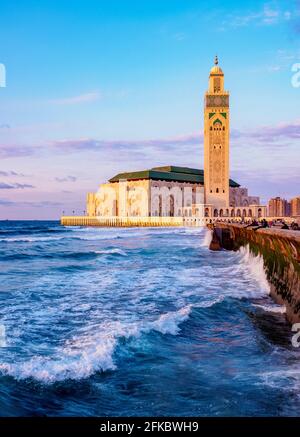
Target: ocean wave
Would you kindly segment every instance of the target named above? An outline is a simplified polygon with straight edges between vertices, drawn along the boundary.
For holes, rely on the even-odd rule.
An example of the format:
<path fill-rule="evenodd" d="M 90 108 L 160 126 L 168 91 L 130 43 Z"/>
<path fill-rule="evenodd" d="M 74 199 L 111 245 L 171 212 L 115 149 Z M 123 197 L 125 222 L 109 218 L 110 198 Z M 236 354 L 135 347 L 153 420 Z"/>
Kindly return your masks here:
<path fill-rule="evenodd" d="M 35 236 L 37 237 L 16 237 L 0 238 L 0 242 L 13 242 L 11 243 L 20 242 L 40 242 L 55 241 L 64 239 L 66 237 L 41 237 Z"/>
<path fill-rule="evenodd" d="M 286 313 L 286 308 L 284 305 L 270 304 L 254 304 L 252 305 L 256 307 L 262 309 L 267 312 L 275 313 L 279 313 L 283 314 Z"/>
<path fill-rule="evenodd" d="M 191 311 L 191 306 L 187 306 L 175 311 L 170 312 L 160 315 L 157 320 L 144 322 L 142 321 L 124 325 L 119 322 L 109 323 L 105 326 L 99 326 L 98 330 L 103 332 L 94 334 L 86 335 L 67 341 L 64 347 L 57 350 L 56 356 L 52 357 L 36 356 L 25 362 L 4 363 L 0 363 L 0 372 L 4 375 L 10 376 L 18 380 L 32 379 L 45 384 L 51 384 L 68 380 L 79 380 L 87 378 L 98 372 L 103 372 L 116 369 L 116 365 L 114 361 L 114 355 L 119 339 L 124 338 L 138 337 L 152 331 L 156 331 L 164 334 L 177 335 L 180 330 L 179 325 L 187 319 Z"/>
<path fill-rule="evenodd" d="M 262 372 L 258 375 L 259 381 L 255 384 L 262 385 L 266 385 L 272 388 L 277 388 L 277 390 L 280 386 L 281 390 L 294 391 L 298 391 L 299 386 L 300 382 L 300 373 L 299 368 L 297 365 L 296 367 L 284 368 L 277 370 L 272 371 Z"/>
<path fill-rule="evenodd" d="M 256 256 L 251 252 L 248 244 L 246 247 L 242 247 L 239 249 L 239 253 L 241 256 L 240 261 L 240 265 L 246 268 L 250 277 L 259 285 L 262 292 L 269 294 L 270 292 L 270 286 L 267 279 L 266 272 L 265 272 L 263 259 L 260 255 Z"/>
<path fill-rule="evenodd" d="M 99 250 L 95 251 L 95 254 L 102 255 L 114 255 L 127 256 L 127 254 L 124 250 L 117 248 L 110 248 L 112 249 L 107 249 Z"/>
<path fill-rule="evenodd" d="M 204 238 L 201 244 L 202 247 L 207 247 L 207 248 L 209 247 L 212 240 L 212 231 L 207 228 L 205 228 L 205 233 Z"/>

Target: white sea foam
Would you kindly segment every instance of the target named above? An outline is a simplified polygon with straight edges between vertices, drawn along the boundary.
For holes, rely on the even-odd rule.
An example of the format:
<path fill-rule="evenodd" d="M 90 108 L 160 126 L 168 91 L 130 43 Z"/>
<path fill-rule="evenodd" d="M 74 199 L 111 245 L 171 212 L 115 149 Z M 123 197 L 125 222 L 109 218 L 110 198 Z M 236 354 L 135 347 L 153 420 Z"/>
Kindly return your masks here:
<path fill-rule="evenodd" d="M 66 342 L 64 347 L 58 349 L 56 354 L 52 357 L 36 356 L 25 362 L 4 363 L 0 363 L 0 373 L 11 376 L 19 380 L 32 378 L 42 383 L 49 384 L 69 379 L 78 380 L 87 378 L 97 372 L 117 369 L 113 357 L 119 338 L 123 338 L 138 337 L 153 330 L 157 331 L 163 334 L 177 335 L 180 330 L 179 325 L 188 318 L 191 310 L 191 306 L 187 306 L 176 311 L 170 312 L 160 315 L 158 319 L 154 321 L 140 322 L 131 323 L 127 325 L 123 325 L 119 322 L 110 322 L 98 327 L 96 334 L 94 326 L 92 333 L 81 336 Z"/>
<path fill-rule="evenodd" d="M 207 248 L 209 247 L 212 240 L 212 231 L 207 228 L 206 227 L 205 232 L 204 238 L 201 245 L 203 247 L 207 247 Z"/>
<path fill-rule="evenodd" d="M 286 308 L 284 305 L 270 304 L 264 304 L 266 305 L 260 304 L 253 304 L 253 306 L 260 308 L 267 312 L 275 313 L 279 313 L 283 314 L 286 313 Z"/>
<path fill-rule="evenodd" d="M 96 254 L 111 255 L 115 254 L 123 256 L 127 256 L 127 254 L 124 250 L 117 248 L 113 248 L 111 249 L 107 249 L 99 250 L 95 251 Z"/>
<path fill-rule="evenodd" d="M 0 241 L 5 242 L 45 242 L 50 241 L 61 240 L 65 238 L 66 237 L 7 237 L 9 238 L 4 238 L 0 239 Z"/>
<path fill-rule="evenodd" d="M 241 262 L 242 266 L 246 267 L 247 270 L 250 277 L 259 284 L 261 291 L 262 291 L 268 294 L 270 293 L 270 286 L 267 279 L 264 267 L 263 259 L 261 255 L 256 256 L 251 252 L 248 245 L 240 248 L 239 252 L 241 256 Z"/>
<path fill-rule="evenodd" d="M 167 334 L 168 333 L 173 335 L 177 335 L 180 330 L 179 324 L 187 320 L 191 311 L 191 306 L 189 305 L 177 311 L 163 314 L 155 321 L 149 324 L 150 329 L 158 331 L 163 334 Z"/>
<path fill-rule="evenodd" d="M 298 365 L 293 367 L 289 367 L 288 369 L 284 368 L 277 370 L 264 372 L 259 374 L 260 381 L 257 383 L 260 384 L 266 385 L 273 388 L 277 388 L 279 387 L 284 390 L 290 390 L 294 391 L 295 388 L 298 391 L 300 383 L 300 373 Z"/>

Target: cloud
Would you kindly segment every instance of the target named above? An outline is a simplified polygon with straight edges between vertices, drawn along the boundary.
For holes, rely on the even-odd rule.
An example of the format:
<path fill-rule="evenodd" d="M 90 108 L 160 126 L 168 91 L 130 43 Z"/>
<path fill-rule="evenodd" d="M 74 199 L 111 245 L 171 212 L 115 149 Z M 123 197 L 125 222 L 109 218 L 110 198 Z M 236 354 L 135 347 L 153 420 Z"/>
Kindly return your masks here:
<path fill-rule="evenodd" d="M 16 202 L 6 199 L 0 199 L 0 205 L 4 206 L 15 207 L 19 208 L 20 207 L 32 207 L 36 208 L 45 207 L 61 207 L 65 205 L 65 204 L 61 202 L 51 201 L 38 201 L 34 202 L 28 201 L 20 202 Z"/>
<path fill-rule="evenodd" d="M 17 145 L 9 145 L 11 146 L 5 145 L 0 145 L 0 158 L 4 159 L 5 158 L 23 157 L 32 155 L 35 151 L 33 147 Z"/>
<path fill-rule="evenodd" d="M 56 181 L 61 183 L 66 182 L 75 182 L 77 181 L 77 177 L 70 175 L 69 176 L 63 177 L 62 178 L 56 177 L 55 179 Z"/>
<path fill-rule="evenodd" d="M 178 32 L 173 35 L 174 40 L 178 41 L 182 41 L 186 39 L 186 34 L 183 32 Z"/>
<path fill-rule="evenodd" d="M 23 184 L 17 183 L 9 184 L 4 182 L 0 182 L 0 189 L 21 189 L 32 188 L 36 188 L 32 185 L 30 184 Z"/>
<path fill-rule="evenodd" d="M 50 100 L 50 103 L 58 105 L 73 105 L 90 102 L 96 101 L 100 99 L 102 95 L 98 92 L 89 92 L 91 93 L 87 93 L 71 97 L 58 99 Z"/>
<path fill-rule="evenodd" d="M 3 206 L 10 206 L 14 204 L 15 203 L 7 199 L 1 199 L 0 197 L 0 205 Z"/>
<path fill-rule="evenodd" d="M 18 173 L 14 171 L 0 171 L 0 176 L 5 176 L 6 178 L 6 176 L 10 177 L 8 176 L 23 177 L 27 177 L 29 176 L 22 173 Z"/>
<path fill-rule="evenodd" d="M 276 126 L 262 126 L 253 130 L 245 131 L 237 130 L 233 130 L 231 135 L 232 139 L 242 138 L 246 138 L 258 141 L 264 143 L 269 142 L 273 143 L 279 140 L 295 140 L 300 139 L 300 121 L 297 121 L 293 123 L 283 123 Z"/>
<path fill-rule="evenodd" d="M 157 139 L 127 140 L 99 140 L 90 138 L 74 140 L 63 140 L 52 143 L 53 146 L 65 151 L 81 151 L 111 149 L 131 151 L 133 149 L 141 149 L 149 147 L 167 147 L 172 148 L 178 146 L 200 144 L 203 139 L 203 134 L 199 133 L 173 137 Z"/>
<path fill-rule="evenodd" d="M 221 30 L 225 30 L 227 27 L 244 27 L 252 25 L 256 25 L 260 26 L 264 25 L 268 26 L 290 21 L 296 14 L 287 9 L 283 9 L 268 3 L 266 3 L 261 10 L 254 11 L 250 11 L 242 15 L 234 14 L 229 15 L 222 23 Z"/>
<path fill-rule="evenodd" d="M 1 124 L 0 125 L 0 129 L 10 129 L 11 127 L 9 124 L 5 123 Z"/>
<path fill-rule="evenodd" d="M 203 145 L 203 132 L 185 135 L 165 138 L 134 140 L 100 140 L 89 138 L 73 140 L 63 140 L 52 143 L 52 147 L 59 148 L 59 150 L 67 153 L 74 152 L 78 152 L 97 151 L 101 152 L 106 151 L 111 153 L 116 152 L 142 152 L 145 154 L 151 153 L 156 151 L 162 153 L 166 152 L 170 153 L 170 149 L 175 149 L 179 147 L 181 152 L 186 150 L 190 147 L 195 146 L 199 147 Z M 232 145 L 251 140 L 251 144 L 254 144 L 260 147 L 269 147 L 271 143 L 273 148 L 277 144 L 281 147 L 284 141 L 288 142 L 300 139 L 300 119 L 299 121 L 288 123 L 283 123 L 276 126 L 260 126 L 252 130 L 232 129 L 231 134 Z"/>

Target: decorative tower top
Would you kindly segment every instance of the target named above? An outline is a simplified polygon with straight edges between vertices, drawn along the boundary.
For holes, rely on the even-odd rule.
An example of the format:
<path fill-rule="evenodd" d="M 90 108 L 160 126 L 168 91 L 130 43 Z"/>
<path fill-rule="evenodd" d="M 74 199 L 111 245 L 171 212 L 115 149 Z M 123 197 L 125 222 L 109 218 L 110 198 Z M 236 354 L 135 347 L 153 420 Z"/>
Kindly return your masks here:
<path fill-rule="evenodd" d="M 219 65 L 219 62 L 218 57 L 216 54 L 214 61 L 214 66 L 211 68 L 210 73 L 210 74 L 217 75 L 223 75 L 223 72 Z"/>

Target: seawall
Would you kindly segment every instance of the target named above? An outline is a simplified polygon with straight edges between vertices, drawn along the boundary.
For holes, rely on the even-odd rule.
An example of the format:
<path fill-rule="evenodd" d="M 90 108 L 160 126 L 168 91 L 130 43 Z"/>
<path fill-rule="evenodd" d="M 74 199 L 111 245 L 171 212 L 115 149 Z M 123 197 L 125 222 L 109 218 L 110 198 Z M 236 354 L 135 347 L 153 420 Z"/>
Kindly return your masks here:
<path fill-rule="evenodd" d="M 63 216 L 60 221 L 62 226 L 80 226 L 103 227 L 160 227 L 183 226 L 183 217 L 100 217 L 78 216 Z"/>
<path fill-rule="evenodd" d="M 272 228 L 257 229 L 247 228 L 243 225 L 216 222 L 207 226 L 213 230 L 213 236 L 210 248 L 212 250 L 219 250 L 222 248 L 229 250 L 237 250 L 242 246 L 249 245 L 249 249 L 253 254 L 262 256 L 265 270 L 271 291 L 271 295 L 275 301 L 286 306 L 286 316 L 290 323 L 300 322 L 300 231 L 295 231 Z"/>

